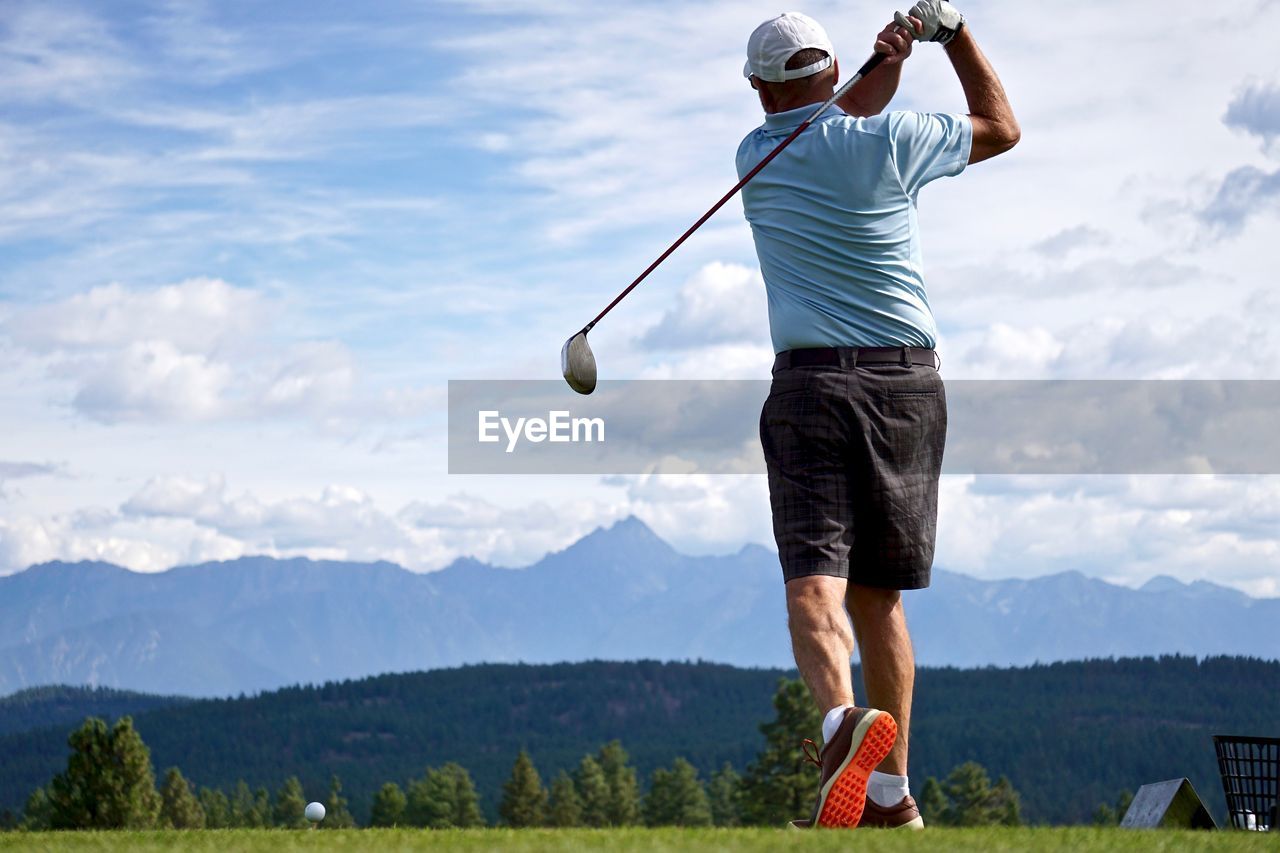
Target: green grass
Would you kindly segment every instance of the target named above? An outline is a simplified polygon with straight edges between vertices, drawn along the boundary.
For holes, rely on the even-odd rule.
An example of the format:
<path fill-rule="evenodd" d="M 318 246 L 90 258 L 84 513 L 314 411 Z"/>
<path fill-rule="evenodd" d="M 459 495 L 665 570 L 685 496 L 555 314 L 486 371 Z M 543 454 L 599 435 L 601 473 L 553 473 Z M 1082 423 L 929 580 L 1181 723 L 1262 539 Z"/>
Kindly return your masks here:
<path fill-rule="evenodd" d="M 93 851 L 120 850 L 270 851 L 301 850 L 420 850 L 424 849 L 530 851 L 591 850 L 677 851 L 690 850 L 755 851 L 795 850 L 922 851 L 1012 851 L 1045 850 L 1095 851 L 1280 850 L 1280 833 L 1157 831 L 1079 828 L 982 828 L 974 829 L 929 829 L 922 833 L 894 831 L 838 831 L 806 832 L 767 829 L 703 830 L 661 829 L 577 830 L 370 830 L 336 831 L 231 830 L 196 832 L 0 833 L 0 850 L 52 849 Z"/>

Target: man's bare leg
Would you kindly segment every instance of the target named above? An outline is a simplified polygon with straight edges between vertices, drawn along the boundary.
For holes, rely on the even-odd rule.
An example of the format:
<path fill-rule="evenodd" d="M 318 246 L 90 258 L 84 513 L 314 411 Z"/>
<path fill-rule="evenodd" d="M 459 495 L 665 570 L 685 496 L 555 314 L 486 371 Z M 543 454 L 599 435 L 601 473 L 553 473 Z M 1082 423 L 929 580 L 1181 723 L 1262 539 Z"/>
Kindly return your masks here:
<path fill-rule="evenodd" d="M 878 768 L 882 773 L 907 776 L 908 741 L 915 668 L 913 651 L 899 591 L 848 584 L 846 602 L 861 653 L 862 670 L 868 705 L 890 713 L 898 723 L 898 737 L 893 749 Z"/>
<path fill-rule="evenodd" d="M 790 631 L 794 655 L 800 674 L 823 714 L 835 707 L 854 704 L 850 664 L 854 646 L 854 637 L 845 608 L 847 581 L 841 578 L 822 575 L 794 578 L 785 585 Z"/>

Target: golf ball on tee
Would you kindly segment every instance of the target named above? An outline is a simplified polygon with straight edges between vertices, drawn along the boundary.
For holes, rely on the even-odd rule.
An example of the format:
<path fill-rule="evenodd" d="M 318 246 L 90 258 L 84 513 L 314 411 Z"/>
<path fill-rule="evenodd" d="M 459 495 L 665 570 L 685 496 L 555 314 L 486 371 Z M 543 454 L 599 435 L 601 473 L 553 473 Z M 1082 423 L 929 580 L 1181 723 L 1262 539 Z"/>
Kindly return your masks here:
<path fill-rule="evenodd" d="M 306 819 L 312 822 L 319 822 L 323 820 L 326 814 L 324 805 L 318 802 L 310 802 L 305 809 L 305 815 Z"/>

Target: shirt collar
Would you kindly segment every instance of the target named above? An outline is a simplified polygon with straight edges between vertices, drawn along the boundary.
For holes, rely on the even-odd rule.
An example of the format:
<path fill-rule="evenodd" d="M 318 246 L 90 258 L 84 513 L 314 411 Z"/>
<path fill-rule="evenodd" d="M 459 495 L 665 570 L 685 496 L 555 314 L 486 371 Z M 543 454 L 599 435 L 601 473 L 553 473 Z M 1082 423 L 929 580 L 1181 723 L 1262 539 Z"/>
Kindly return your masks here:
<path fill-rule="evenodd" d="M 812 103 L 792 110 L 770 114 L 766 114 L 763 129 L 767 132 L 790 131 L 795 129 L 817 109 L 818 104 Z M 845 113 L 836 105 L 832 105 L 823 113 L 823 117 L 843 115 Z"/>

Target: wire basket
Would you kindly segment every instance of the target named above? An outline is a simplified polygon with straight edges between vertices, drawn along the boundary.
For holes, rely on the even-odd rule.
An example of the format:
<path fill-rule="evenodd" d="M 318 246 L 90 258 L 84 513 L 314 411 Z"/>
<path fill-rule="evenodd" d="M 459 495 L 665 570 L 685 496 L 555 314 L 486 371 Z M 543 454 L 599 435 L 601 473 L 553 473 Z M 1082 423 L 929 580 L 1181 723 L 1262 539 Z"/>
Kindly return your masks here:
<path fill-rule="evenodd" d="M 1280 820 L 1277 811 L 1277 803 L 1280 798 L 1280 738 L 1229 736 L 1213 736 L 1214 744 L 1228 808 L 1230 825 L 1236 828 L 1259 831 L 1276 830 Z"/>

